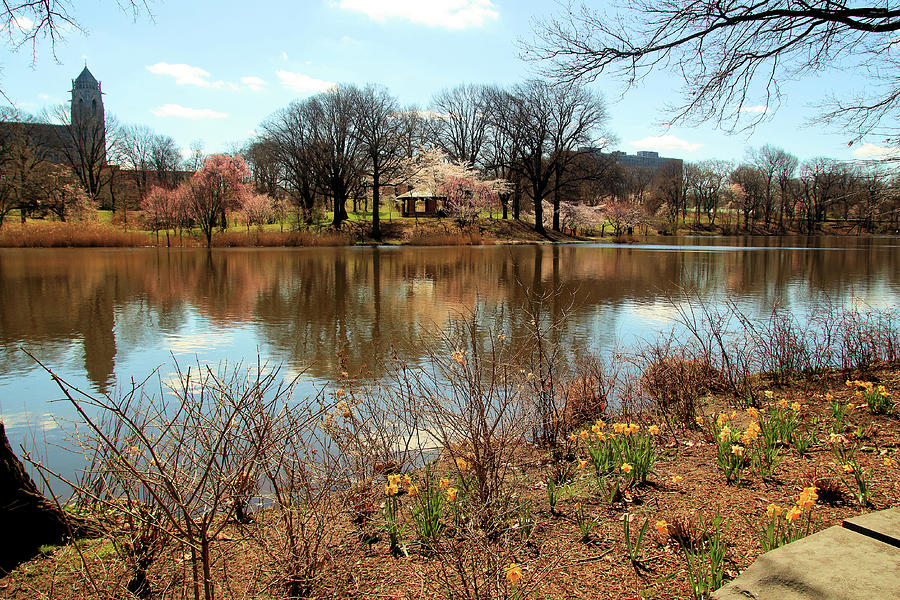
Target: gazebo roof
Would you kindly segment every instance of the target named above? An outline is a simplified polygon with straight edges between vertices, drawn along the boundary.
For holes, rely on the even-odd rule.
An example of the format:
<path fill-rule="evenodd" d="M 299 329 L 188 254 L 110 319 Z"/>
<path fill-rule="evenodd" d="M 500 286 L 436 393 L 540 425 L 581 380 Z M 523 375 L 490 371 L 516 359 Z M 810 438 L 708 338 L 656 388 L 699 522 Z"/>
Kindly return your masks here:
<path fill-rule="evenodd" d="M 433 190 L 425 188 L 414 189 L 397 196 L 397 199 L 416 199 L 437 198 L 442 199 L 446 196 L 437 195 Z"/>

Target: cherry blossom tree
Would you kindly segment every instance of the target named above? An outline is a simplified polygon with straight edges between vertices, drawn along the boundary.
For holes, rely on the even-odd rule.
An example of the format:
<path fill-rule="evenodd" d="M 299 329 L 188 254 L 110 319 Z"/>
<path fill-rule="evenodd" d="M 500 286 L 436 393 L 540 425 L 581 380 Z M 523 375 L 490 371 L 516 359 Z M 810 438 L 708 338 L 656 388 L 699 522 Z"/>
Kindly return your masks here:
<path fill-rule="evenodd" d="M 199 227 L 206 239 L 207 247 L 211 247 L 212 234 L 217 226 L 225 226 L 228 212 L 240 207 L 241 198 L 249 194 L 249 186 L 245 181 L 249 176 L 249 168 L 241 156 L 230 156 L 218 154 L 209 156 L 205 161 L 201 170 L 194 174 L 189 181 L 184 184 L 184 191 L 190 215 Z"/>
<path fill-rule="evenodd" d="M 490 209 L 493 204 L 499 202 L 499 195 L 490 182 L 479 180 L 471 176 L 463 177 L 451 176 L 442 183 L 438 190 L 438 195 L 446 197 L 444 208 L 449 215 L 453 217 L 461 229 L 470 226 L 477 221 L 478 215 L 482 212 Z"/>
<path fill-rule="evenodd" d="M 165 230 L 167 247 L 171 246 L 169 230 L 177 225 L 179 197 L 178 191 L 155 186 L 142 199 L 140 203 L 145 225 L 155 232 L 158 242 L 160 230 Z"/>
<path fill-rule="evenodd" d="M 248 232 L 252 225 L 256 225 L 261 228 L 266 223 L 270 220 L 273 214 L 273 204 L 272 200 L 267 194 L 247 194 L 241 198 L 241 210 L 245 216 Z"/>
<path fill-rule="evenodd" d="M 632 202 L 622 200 L 610 203 L 605 208 L 603 212 L 612 225 L 615 237 L 625 234 L 631 234 L 635 228 L 646 223 L 646 215 L 642 207 Z"/>

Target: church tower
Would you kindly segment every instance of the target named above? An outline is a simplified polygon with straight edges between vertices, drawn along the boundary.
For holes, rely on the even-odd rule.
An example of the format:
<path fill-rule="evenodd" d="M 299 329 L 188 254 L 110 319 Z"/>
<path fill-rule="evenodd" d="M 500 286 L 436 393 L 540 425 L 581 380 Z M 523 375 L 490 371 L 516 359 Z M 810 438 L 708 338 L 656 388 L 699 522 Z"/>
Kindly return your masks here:
<path fill-rule="evenodd" d="M 78 128 L 95 129 L 102 132 L 105 127 L 105 121 L 101 85 L 86 66 L 80 75 L 72 81 L 71 100 L 71 123 L 73 127 Z"/>

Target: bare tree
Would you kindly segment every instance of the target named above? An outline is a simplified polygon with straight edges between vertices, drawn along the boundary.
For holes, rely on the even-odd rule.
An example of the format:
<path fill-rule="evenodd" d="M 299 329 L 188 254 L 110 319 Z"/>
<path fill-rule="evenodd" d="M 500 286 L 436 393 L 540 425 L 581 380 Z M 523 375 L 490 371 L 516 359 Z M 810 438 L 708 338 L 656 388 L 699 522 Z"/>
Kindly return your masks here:
<path fill-rule="evenodd" d="M 454 162 L 475 165 L 481 157 L 482 150 L 484 146 L 489 116 L 484 106 L 485 94 L 485 86 L 464 84 L 451 89 L 445 89 L 435 96 L 432 102 L 432 108 L 435 113 L 429 123 L 434 141 Z"/>
<path fill-rule="evenodd" d="M 849 124 L 854 141 L 882 127 L 895 134 L 894 123 L 900 103 L 900 87 L 895 76 L 896 59 L 892 50 L 896 31 L 900 30 L 900 3 L 890 0 L 863 6 L 844 0 L 815 0 L 804 2 L 778 0 L 747 3 L 730 0 L 625 0 L 619 11 L 610 16 L 583 6 L 539 25 L 535 42 L 526 46 L 526 57 L 546 62 L 546 72 L 565 82 L 591 81 L 608 71 L 622 78 L 629 88 L 657 68 L 680 74 L 683 80 L 683 100 L 672 108 L 672 122 L 713 120 L 731 130 L 743 125 L 741 109 L 755 103 L 767 107 L 752 123 L 764 118 L 781 101 L 779 84 L 797 77 L 831 69 L 839 62 L 866 74 L 866 93 L 846 101 L 834 101 L 821 117 Z"/>
<path fill-rule="evenodd" d="M 155 135 L 152 129 L 144 125 L 129 125 L 122 128 L 122 139 L 121 150 L 124 166 L 135 172 L 135 182 L 139 196 L 143 198 L 148 189 L 147 173 L 150 169 L 151 161 L 151 154 Z"/>
<path fill-rule="evenodd" d="M 274 145 L 277 160 L 281 166 L 284 179 L 284 185 L 292 201 L 298 208 L 298 225 L 301 210 L 307 224 L 312 224 L 316 195 L 316 174 L 313 169 L 313 147 L 307 102 L 294 102 L 285 108 L 280 110 L 263 123 L 264 138 L 271 141 Z"/>
<path fill-rule="evenodd" d="M 0 229 L 6 216 L 14 209 L 19 209 L 22 217 L 35 205 L 40 195 L 42 168 L 46 161 L 46 150 L 41 136 L 33 134 L 41 125 L 35 122 L 32 116 L 13 110 L 6 110 L 1 113 L 4 121 L 8 121 L 0 134 L 0 170 L 2 174 L 0 181 Z"/>
<path fill-rule="evenodd" d="M 181 154 L 179 149 L 173 138 L 163 135 L 155 135 L 152 140 L 150 151 L 150 166 L 156 173 L 156 177 L 158 182 L 163 185 L 172 186 L 176 185 L 176 174 L 181 166 Z"/>
<path fill-rule="evenodd" d="M 356 118 L 355 131 L 365 159 L 364 169 L 372 184 L 373 213 L 372 220 L 372 236 L 377 239 L 381 237 L 380 222 L 380 191 L 382 185 L 389 182 L 400 173 L 404 163 L 409 135 L 404 135 L 403 128 L 415 122 L 401 117 L 397 100 L 386 88 L 370 84 L 363 89 L 356 92 Z"/>
<path fill-rule="evenodd" d="M 68 107 L 61 105 L 52 111 L 51 116 L 63 125 L 58 131 L 56 144 L 65 162 L 71 169 L 89 196 L 99 202 L 101 193 L 108 184 L 113 173 L 109 166 L 109 149 L 120 145 L 123 139 L 122 130 L 114 116 L 107 114 L 103 119 L 88 119 L 73 121 Z"/>
<path fill-rule="evenodd" d="M 356 121 L 356 89 L 343 85 L 309 98 L 304 104 L 310 132 L 312 166 L 317 175 L 318 185 L 333 202 L 333 226 L 337 227 L 348 218 L 346 202 L 360 185 L 362 149 L 355 131 Z"/>
<path fill-rule="evenodd" d="M 517 160 L 510 164 L 528 184 L 534 205 L 535 231 L 544 232 L 542 203 L 549 193 L 558 187 L 560 173 L 564 171 L 578 151 L 596 141 L 599 127 L 603 125 L 607 118 L 605 107 L 599 96 L 579 86 L 554 86 L 542 80 L 531 80 L 510 90 L 493 93 L 489 108 L 494 126 L 507 136 L 517 135 L 520 142 Z M 558 195 L 554 195 L 554 228 L 558 231 Z"/>

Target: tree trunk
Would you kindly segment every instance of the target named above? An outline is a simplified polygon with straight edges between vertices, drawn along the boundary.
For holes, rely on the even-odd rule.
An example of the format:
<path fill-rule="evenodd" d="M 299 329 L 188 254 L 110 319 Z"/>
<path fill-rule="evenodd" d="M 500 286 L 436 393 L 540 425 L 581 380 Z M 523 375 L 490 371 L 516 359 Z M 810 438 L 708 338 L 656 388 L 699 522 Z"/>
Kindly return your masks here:
<path fill-rule="evenodd" d="M 373 209 L 372 216 L 372 237 L 377 240 L 381 239 L 380 218 L 380 174 L 377 168 L 373 170 L 373 182 L 372 205 Z"/>
<path fill-rule="evenodd" d="M 17 564 L 34 556 L 42 544 L 58 544 L 64 541 L 68 535 L 69 529 L 68 518 L 57 506 L 42 495 L 18 458 L 13 452 L 5 433 L 4 425 L 0 422 L 0 529 L 3 533 L 4 543 L 0 544 L 0 572 L 12 570 Z"/>

